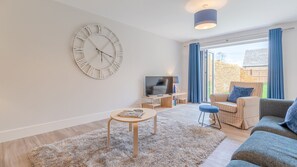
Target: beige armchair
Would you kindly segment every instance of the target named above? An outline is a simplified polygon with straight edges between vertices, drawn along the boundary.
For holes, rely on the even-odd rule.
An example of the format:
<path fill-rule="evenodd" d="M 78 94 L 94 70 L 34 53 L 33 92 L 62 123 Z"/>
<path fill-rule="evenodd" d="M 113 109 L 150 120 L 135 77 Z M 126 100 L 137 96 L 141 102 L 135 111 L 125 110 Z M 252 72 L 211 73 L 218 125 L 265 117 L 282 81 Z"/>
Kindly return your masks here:
<path fill-rule="evenodd" d="M 253 82 L 231 82 L 229 90 L 231 92 L 234 86 L 245 87 L 254 88 L 253 93 L 252 91 L 252 96 L 248 97 L 242 97 L 237 99 L 237 103 L 228 102 L 227 99 L 229 94 L 213 94 L 210 96 L 211 104 L 215 106 L 219 107 L 220 111 L 218 115 L 221 121 L 222 122 L 243 129 L 247 129 L 253 126 L 258 122 L 259 118 L 259 105 L 260 99 L 262 95 L 263 85 L 263 83 Z"/>

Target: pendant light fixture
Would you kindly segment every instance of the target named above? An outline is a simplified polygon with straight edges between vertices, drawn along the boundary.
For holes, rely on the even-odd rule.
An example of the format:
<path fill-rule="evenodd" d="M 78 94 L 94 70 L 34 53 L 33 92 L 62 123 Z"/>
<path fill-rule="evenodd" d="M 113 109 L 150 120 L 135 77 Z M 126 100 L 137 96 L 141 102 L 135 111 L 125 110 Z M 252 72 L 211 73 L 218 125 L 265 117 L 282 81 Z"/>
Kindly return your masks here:
<path fill-rule="evenodd" d="M 216 27 L 217 23 L 217 10 L 213 9 L 205 9 L 200 11 L 199 11 L 194 14 L 194 25 L 195 29 L 201 30 L 210 29 Z"/>

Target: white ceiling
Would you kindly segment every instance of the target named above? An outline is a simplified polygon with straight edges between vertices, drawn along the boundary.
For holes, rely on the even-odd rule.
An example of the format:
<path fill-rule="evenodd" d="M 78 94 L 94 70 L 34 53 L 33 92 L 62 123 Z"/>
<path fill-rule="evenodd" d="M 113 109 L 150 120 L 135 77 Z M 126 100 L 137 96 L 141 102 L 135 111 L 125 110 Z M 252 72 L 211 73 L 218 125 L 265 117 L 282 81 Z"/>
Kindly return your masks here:
<path fill-rule="evenodd" d="M 186 11 L 185 7 L 188 0 L 56 0 L 56 1 L 84 10 L 122 23 L 172 39 L 183 42 L 195 39 L 199 39 L 241 31 L 274 25 L 288 22 L 297 21 L 297 0 L 228 0 L 225 6 L 218 10 L 218 26 L 213 29 L 207 30 L 195 30 L 193 27 L 193 14 Z"/>

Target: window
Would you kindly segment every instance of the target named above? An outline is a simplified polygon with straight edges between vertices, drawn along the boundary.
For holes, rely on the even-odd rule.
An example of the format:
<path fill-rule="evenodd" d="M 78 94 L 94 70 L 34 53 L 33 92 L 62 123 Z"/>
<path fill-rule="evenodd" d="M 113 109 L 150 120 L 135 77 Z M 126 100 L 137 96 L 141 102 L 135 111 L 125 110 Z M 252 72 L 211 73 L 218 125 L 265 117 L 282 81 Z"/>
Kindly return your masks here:
<path fill-rule="evenodd" d="M 263 82 L 263 98 L 267 97 L 267 91 L 268 69 L 268 43 L 266 40 L 265 42 L 261 42 L 245 44 L 214 48 L 210 49 L 206 49 L 202 51 L 203 55 L 203 69 L 204 73 L 203 82 L 203 101 L 210 101 L 209 95 L 215 93 L 228 93 L 230 84 L 231 81 L 252 82 Z"/>

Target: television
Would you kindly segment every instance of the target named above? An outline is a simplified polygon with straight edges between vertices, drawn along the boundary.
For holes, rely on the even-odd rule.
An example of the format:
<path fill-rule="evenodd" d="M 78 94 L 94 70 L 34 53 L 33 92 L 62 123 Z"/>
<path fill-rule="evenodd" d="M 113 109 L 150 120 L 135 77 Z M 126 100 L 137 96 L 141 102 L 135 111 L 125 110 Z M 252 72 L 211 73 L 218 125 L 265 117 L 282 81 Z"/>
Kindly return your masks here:
<path fill-rule="evenodd" d="M 146 96 L 155 95 L 172 94 L 173 92 L 173 76 L 146 76 L 145 79 L 145 94 Z"/>

